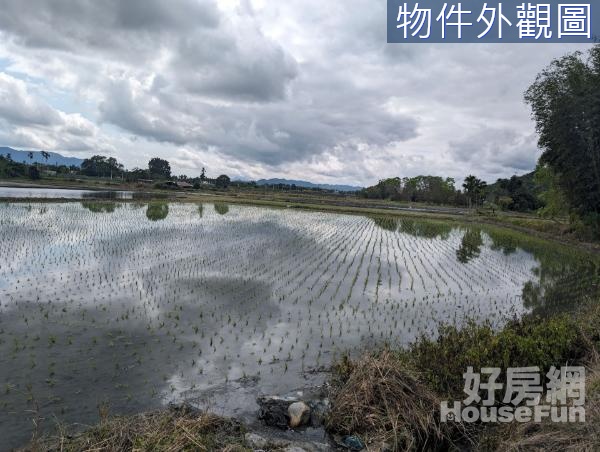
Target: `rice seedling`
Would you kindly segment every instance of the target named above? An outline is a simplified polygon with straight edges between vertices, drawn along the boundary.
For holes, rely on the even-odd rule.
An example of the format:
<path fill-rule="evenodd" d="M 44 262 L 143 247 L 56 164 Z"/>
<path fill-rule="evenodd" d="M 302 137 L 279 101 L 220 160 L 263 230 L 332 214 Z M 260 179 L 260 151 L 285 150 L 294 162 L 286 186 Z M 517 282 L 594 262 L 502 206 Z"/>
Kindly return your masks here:
<path fill-rule="evenodd" d="M 98 400 L 109 401 L 114 412 L 122 413 L 157 407 L 170 401 L 197 400 L 209 390 L 218 395 L 211 402 L 229 408 L 231 396 L 250 379 L 274 394 L 305 386 L 306 370 L 327 366 L 338 352 L 360 353 L 361 349 L 379 344 L 406 345 L 422 335 L 435 337 L 440 321 L 460 326 L 467 316 L 500 327 L 508 318 L 525 313 L 563 310 L 587 298 L 598 285 L 598 265 L 585 256 L 520 235 L 483 227 L 474 229 L 440 223 L 216 204 L 211 208 L 189 204 L 152 203 L 148 205 L 125 204 L 115 208 L 70 204 L 5 204 L 0 206 L 0 319 L 0 406 L 11 408 L 0 410 L 0 435 L 17 446 L 30 436 L 24 381 L 40 403 L 41 418 L 83 423 L 96 421 Z"/>

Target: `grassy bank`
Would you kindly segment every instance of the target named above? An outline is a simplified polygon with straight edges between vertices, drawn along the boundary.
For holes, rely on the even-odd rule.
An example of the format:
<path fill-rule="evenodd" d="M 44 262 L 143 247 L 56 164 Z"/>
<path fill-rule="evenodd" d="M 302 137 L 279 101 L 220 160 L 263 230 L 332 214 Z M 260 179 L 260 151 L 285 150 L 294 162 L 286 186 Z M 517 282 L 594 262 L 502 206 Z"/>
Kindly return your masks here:
<path fill-rule="evenodd" d="M 564 314 L 542 319 L 532 316 L 513 321 L 500 331 L 494 331 L 490 326 L 471 323 L 461 329 L 445 326 L 436 339 L 423 338 L 406 350 L 378 350 L 356 360 L 343 359 L 335 365 L 333 375 L 332 410 L 327 422 L 328 429 L 334 433 L 360 435 L 368 445 L 369 450 L 381 450 L 383 444 L 391 450 L 442 450 L 453 449 L 482 451 L 497 450 L 600 450 L 600 368 L 598 357 L 600 342 L 600 307 L 592 306 L 571 315 Z M 461 401 L 465 399 L 463 374 L 470 365 L 477 371 L 483 367 L 517 367 L 538 366 L 544 375 L 553 366 L 560 367 L 567 365 L 585 365 L 588 370 L 586 409 L 586 423 L 553 423 L 549 421 L 505 424 L 475 424 L 441 423 L 440 418 L 440 401 Z M 505 381 L 504 372 L 498 381 Z"/>
<path fill-rule="evenodd" d="M 94 451 L 210 451 L 220 450 L 231 452 L 243 452 L 252 450 L 246 444 L 244 438 L 245 428 L 238 422 L 210 414 L 199 413 L 184 407 L 125 417 L 103 417 L 99 424 L 80 434 L 71 434 L 66 430 L 61 430 L 57 435 L 32 440 L 31 444 L 21 451 L 25 452 L 58 451 L 71 452 Z"/>

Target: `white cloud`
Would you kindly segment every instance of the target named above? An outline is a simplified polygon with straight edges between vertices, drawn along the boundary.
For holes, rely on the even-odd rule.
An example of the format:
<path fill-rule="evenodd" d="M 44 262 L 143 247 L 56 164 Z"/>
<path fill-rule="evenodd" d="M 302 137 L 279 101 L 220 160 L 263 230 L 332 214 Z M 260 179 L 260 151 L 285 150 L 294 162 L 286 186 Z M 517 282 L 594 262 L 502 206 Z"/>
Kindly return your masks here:
<path fill-rule="evenodd" d="M 143 166 L 153 154 L 170 159 L 176 172 L 198 173 L 203 165 L 211 174 L 224 172 L 250 178 L 277 176 L 367 185 L 382 177 L 436 174 L 460 178 L 471 172 L 489 180 L 532 169 L 538 155 L 533 126 L 521 95 L 540 70 L 553 58 L 585 46 L 549 45 L 387 45 L 385 27 L 385 3 L 366 0 L 327 3 L 320 0 L 176 0 L 88 1 L 0 0 L 0 58 L 8 61 L 0 81 L 0 144 L 84 153 L 111 152 L 130 166 Z"/>
<path fill-rule="evenodd" d="M 98 127 L 79 113 L 68 114 L 52 107 L 44 101 L 30 93 L 26 83 L 0 71 L 0 139 L 7 145 L 19 146 L 27 148 L 56 149 L 74 152 L 84 151 L 93 152 L 100 151 L 111 152 L 114 150 L 99 133 Z"/>

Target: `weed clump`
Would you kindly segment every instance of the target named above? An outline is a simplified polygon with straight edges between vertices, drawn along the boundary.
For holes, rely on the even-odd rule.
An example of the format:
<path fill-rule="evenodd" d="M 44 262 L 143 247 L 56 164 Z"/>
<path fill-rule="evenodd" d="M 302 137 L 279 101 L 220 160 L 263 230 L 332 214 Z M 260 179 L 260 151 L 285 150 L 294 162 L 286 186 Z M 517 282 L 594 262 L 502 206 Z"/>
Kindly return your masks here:
<path fill-rule="evenodd" d="M 61 431 L 57 437 L 49 437 L 35 441 L 22 451 L 51 451 L 58 450 L 66 452 L 101 450 L 123 451 L 128 450 L 170 450 L 174 451 L 225 450 L 232 452 L 251 451 L 244 443 L 244 429 L 240 423 L 211 414 L 203 413 L 184 406 L 132 416 L 105 417 L 98 425 L 80 434 L 71 435 Z"/>
<path fill-rule="evenodd" d="M 417 374 L 389 351 L 385 350 L 373 356 L 366 355 L 360 360 L 353 362 L 346 359 L 337 365 L 335 374 L 337 378 L 332 395 L 332 409 L 327 420 L 327 427 L 336 433 L 347 435 L 354 434 L 365 436 L 370 444 L 384 444 L 394 450 L 434 450 L 448 447 L 448 440 L 456 437 L 466 439 L 466 432 L 457 425 L 444 424 L 439 421 L 440 398 L 426 385 L 421 382 Z"/>
<path fill-rule="evenodd" d="M 600 306 L 594 305 L 586 308 L 576 315 L 557 315 L 544 319 L 533 316 L 511 321 L 501 331 L 496 331 L 488 324 L 479 325 L 469 321 L 464 327 L 444 326 L 435 340 L 424 336 L 409 348 L 395 351 L 387 349 L 371 352 L 354 361 L 345 357 L 334 366 L 332 381 L 332 409 L 326 425 L 330 432 L 348 435 L 358 435 L 371 445 L 383 443 L 391 450 L 536 450 L 600 450 Z M 486 367 L 502 368 L 538 366 L 544 374 L 553 366 L 560 367 L 567 365 L 578 366 L 585 365 L 588 369 L 586 423 L 552 423 L 548 418 L 541 423 L 507 424 L 501 425 L 440 423 L 440 401 L 445 400 L 464 400 L 464 373 L 469 366 L 477 370 Z"/>

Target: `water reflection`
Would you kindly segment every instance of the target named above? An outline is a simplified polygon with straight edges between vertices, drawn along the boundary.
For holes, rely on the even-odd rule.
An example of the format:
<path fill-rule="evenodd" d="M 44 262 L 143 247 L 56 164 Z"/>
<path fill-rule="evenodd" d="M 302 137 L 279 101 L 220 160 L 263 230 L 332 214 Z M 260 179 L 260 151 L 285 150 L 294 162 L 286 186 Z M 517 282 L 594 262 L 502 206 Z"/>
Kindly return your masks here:
<path fill-rule="evenodd" d="M 508 255 L 515 253 L 517 249 L 519 241 L 511 234 L 506 232 L 504 233 L 500 233 L 496 231 L 490 231 L 489 234 L 492 240 L 491 249 L 495 251 L 501 251 L 503 254 Z"/>
<path fill-rule="evenodd" d="M 221 215 L 224 215 L 228 213 L 229 211 L 229 205 L 225 203 L 215 203 L 214 206 L 215 212 L 216 212 Z"/>
<path fill-rule="evenodd" d="M 85 191 L 81 193 L 81 199 L 104 199 L 127 200 L 139 200 L 162 199 L 168 199 L 168 195 L 163 193 L 138 192 L 126 191 Z"/>
<path fill-rule="evenodd" d="M 464 234 L 459 249 L 456 251 L 456 255 L 459 262 L 465 264 L 478 257 L 479 257 L 483 243 L 482 235 L 480 229 L 467 229 Z"/>
<path fill-rule="evenodd" d="M 539 254 L 540 266 L 532 270 L 538 278 L 527 283 L 523 290 L 523 299 L 524 305 L 536 313 L 545 314 L 572 310 L 582 303 L 595 302 L 600 295 L 598 288 L 600 277 L 598 262 L 591 259 L 580 259 L 575 258 L 571 260 L 557 261 L 547 254 L 548 253 Z"/>
<path fill-rule="evenodd" d="M 446 240 L 460 233 L 455 250 L 456 260 L 462 264 L 473 262 L 480 257 L 486 247 L 490 250 L 519 261 L 530 255 L 534 260 L 532 265 L 524 270 L 531 276 L 521 285 L 521 295 L 523 302 L 523 307 L 538 315 L 546 315 L 572 309 L 579 304 L 596 300 L 600 295 L 600 264 L 598 260 L 585 253 L 573 250 L 532 237 L 511 231 L 490 227 L 471 227 L 465 228 L 449 223 L 434 221 L 386 216 L 368 216 L 377 227 L 389 233 L 401 233 L 420 238 Z M 492 271 L 502 271 L 496 268 Z"/>
<path fill-rule="evenodd" d="M 444 222 L 430 220 L 412 219 L 387 216 L 376 216 L 369 216 L 377 226 L 382 229 L 389 232 L 401 232 L 416 237 L 427 238 L 431 239 L 438 238 L 447 240 L 453 228 L 451 224 Z"/>
<path fill-rule="evenodd" d="M 86 209 L 94 213 L 113 213 L 116 209 L 121 207 L 123 205 L 112 202 L 93 202 L 87 201 L 89 202 L 81 202 L 81 205 Z"/>
<path fill-rule="evenodd" d="M 420 237 L 432 239 L 439 238 L 442 240 L 447 240 L 454 226 L 446 222 L 423 220 L 405 219 L 401 219 L 399 223 L 399 231 L 416 237 Z"/>
<path fill-rule="evenodd" d="M 516 255 L 521 250 L 530 253 L 535 257 L 537 264 L 531 271 L 534 278 L 526 282 L 523 288 L 522 295 L 524 306 L 529 309 L 535 314 L 546 315 L 575 309 L 580 303 L 595 302 L 600 295 L 599 287 L 600 279 L 600 263 L 597 258 L 583 252 L 558 245 L 554 246 L 549 242 L 508 231 L 490 229 L 487 233 L 492 241 L 490 248 L 496 251 L 501 251 L 505 256 Z"/>
<path fill-rule="evenodd" d="M 84 191 L 80 194 L 82 199 L 106 199 L 125 200 L 134 199 L 134 192 L 126 191 Z"/>
<path fill-rule="evenodd" d="M 131 200 L 168 199 L 170 195 L 162 193 L 156 193 L 113 190 L 96 190 L 74 189 L 23 187 L 0 187 L 0 198 L 25 199 L 71 199 L 126 200 Z"/>
<path fill-rule="evenodd" d="M 370 217 L 377 226 L 384 230 L 388 231 L 393 232 L 397 231 L 398 227 L 398 219 L 393 217 L 383 216 L 372 216 Z"/>
<path fill-rule="evenodd" d="M 47 419 L 96 422 L 98 401 L 109 401 L 116 414 L 156 407 L 169 400 L 196 400 L 202 390 L 223 388 L 221 397 L 237 409 L 239 381 L 257 381 L 255 392 L 282 393 L 324 376 L 312 370 L 328 365 L 337 351 L 360 351 L 363 347 L 387 343 L 401 347 L 423 334 L 434 335 L 440 321 L 458 323 L 468 317 L 500 327 L 507 318 L 530 311 L 541 314 L 568 309 L 597 294 L 598 264 L 588 256 L 527 236 L 487 227 L 460 226 L 436 221 L 350 215 L 216 204 L 124 203 L 108 217 L 94 214 L 111 210 L 110 203 L 94 203 L 87 200 L 83 203 L 12 204 L 0 205 L 0 322 L 0 431 L 0 438 L 13 437 L 15 446 L 28 439 L 30 423 L 24 391 L 30 383 Z"/>
<path fill-rule="evenodd" d="M 163 220 L 168 217 L 169 211 L 169 205 L 166 203 L 149 203 L 146 212 L 146 216 L 149 220 L 154 221 L 158 221 Z"/>

